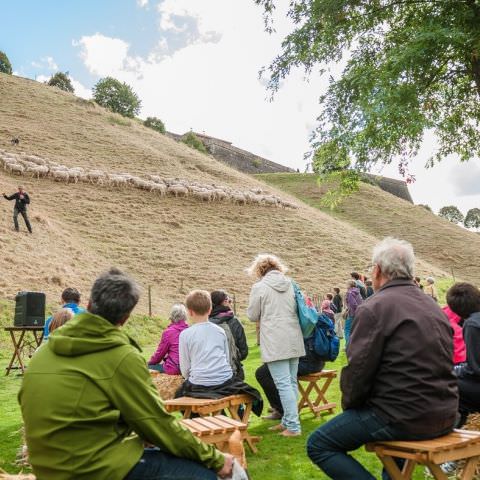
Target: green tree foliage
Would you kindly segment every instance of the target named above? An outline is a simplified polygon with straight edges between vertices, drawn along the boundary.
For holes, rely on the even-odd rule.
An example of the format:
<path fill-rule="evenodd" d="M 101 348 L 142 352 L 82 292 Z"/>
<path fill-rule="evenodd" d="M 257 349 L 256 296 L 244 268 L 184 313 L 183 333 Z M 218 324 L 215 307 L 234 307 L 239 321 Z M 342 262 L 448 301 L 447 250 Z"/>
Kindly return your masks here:
<path fill-rule="evenodd" d="M 377 163 L 399 162 L 399 169 L 408 176 L 408 160 L 417 153 L 426 130 L 433 131 L 438 139 L 438 148 L 429 160 L 431 164 L 454 152 L 463 161 L 480 154 L 480 137 L 477 132 L 480 119 L 480 2 L 476 0 L 290 0 L 288 14 L 294 25 L 293 31 L 283 39 L 281 52 L 267 69 L 270 76 L 269 88 L 275 92 L 294 67 L 301 67 L 308 73 L 317 68 L 324 72 L 327 64 L 345 62 L 345 67 L 339 78 L 331 78 L 327 92 L 320 98 L 322 109 L 313 143 L 314 148 L 332 145 L 339 149 L 332 161 L 342 162 L 346 154 L 358 168 L 367 169 Z M 273 12 L 278 1 L 273 0 L 254 0 L 264 7 L 267 31 L 273 28 Z"/>
<path fill-rule="evenodd" d="M 465 228 L 470 228 L 479 229 L 480 227 L 480 209 L 478 208 L 471 208 L 467 213 L 465 217 L 464 224 Z"/>
<path fill-rule="evenodd" d="M 2 51 L 0 51 L 0 73 L 3 73 L 11 75 L 12 73 L 12 67 L 10 62 L 6 54 Z"/>
<path fill-rule="evenodd" d="M 207 153 L 207 149 L 203 143 L 194 133 L 190 131 L 183 137 L 181 141 L 186 144 L 195 149 L 203 153 Z"/>
<path fill-rule="evenodd" d="M 145 127 L 151 128 L 156 131 L 162 134 L 165 134 L 166 130 L 163 121 L 156 117 L 147 117 L 147 118 L 143 123 Z"/>
<path fill-rule="evenodd" d="M 441 217 L 446 219 L 451 222 L 455 224 L 463 223 L 464 219 L 464 216 L 456 206 L 445 206 L 440 209 L 438 215 Z"/>
<path fill-rule="evenodd" d="M 62 90 L 67 92 L 74 93 L 74 88 L 70 79 L 67 72 L 63 73 L 64 72 L 57 72 L 48 80 L 47 85 L 56 87 Z"/>
<path fill-rule="evenodd" d="M 124 116 L 132 118 L 139 113 L 141 106 L 141 101 L 137 95 L 130 86 L 111 77 L 105 77 L 97 82 L 97 84 L 92 88 L 94 100 L 100 105 Z"/>

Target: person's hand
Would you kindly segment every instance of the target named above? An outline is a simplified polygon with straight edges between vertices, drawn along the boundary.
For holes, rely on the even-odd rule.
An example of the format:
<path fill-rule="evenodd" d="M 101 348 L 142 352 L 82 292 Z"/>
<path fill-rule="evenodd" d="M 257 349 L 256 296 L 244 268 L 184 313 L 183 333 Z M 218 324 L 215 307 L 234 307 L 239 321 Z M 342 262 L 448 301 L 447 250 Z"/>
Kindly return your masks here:
<path fill-rule="evenodd" d="M 217 473 L 219 477 L 224 478 L 228 477 L 232 475 L 233 464 L 234 458 L 232 455 L 228 454 L 224 454 L 225 462 L 223 466 Z"/>

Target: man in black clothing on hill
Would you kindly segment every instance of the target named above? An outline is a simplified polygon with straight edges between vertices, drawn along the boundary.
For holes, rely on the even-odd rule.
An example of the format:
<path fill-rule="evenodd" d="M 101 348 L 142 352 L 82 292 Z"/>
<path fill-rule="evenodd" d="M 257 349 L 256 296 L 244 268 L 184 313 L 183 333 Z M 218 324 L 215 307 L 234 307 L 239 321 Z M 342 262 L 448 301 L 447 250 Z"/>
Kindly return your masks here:
<path fill-rule="evenodd" d="M 24 190 L 23 186 L 18 186 L 18 192 L 8 196 L 3 192 L 3 197 L 8 200 L 15 200 L 15 204 L 13 214 L 14 227 L 17 232 L 19 231 L 18 219 L 18 215 L 21 214 L 24 219 L 27 228 L 30 233 L 32 233 L 32 229 L 27 213 L 27 205 L 30 204 L 30 199 L 28 193 Z"/>

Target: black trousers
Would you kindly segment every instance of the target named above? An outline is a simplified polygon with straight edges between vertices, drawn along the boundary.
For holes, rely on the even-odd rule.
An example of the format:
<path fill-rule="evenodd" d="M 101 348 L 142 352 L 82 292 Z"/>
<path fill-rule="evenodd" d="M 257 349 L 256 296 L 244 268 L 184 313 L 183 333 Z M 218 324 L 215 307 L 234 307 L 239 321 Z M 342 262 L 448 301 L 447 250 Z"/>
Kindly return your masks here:
<path fill-rule="evenodd" d="M 476 413 L 480 412 L 480 378 L 471 376 L 469 377 L 463 377 L 458 379 L 459 399 L 460 424 L 457 425 L 457 428 L 462 427 L 466 422 L 468 415 L 472 413 Z"/>
<path fill-rule="evenodd" d="M 255 375 L 258 382 L 262 388 L 270 404 L 270 406 L 282 415 L 283 415 L 283 409 L 278 391 L 267 365 L 263 364 L 256 370 Z M 324 362 L 315 362 L 314 366 L 304 361 L 302 357 L 299 362 L 297 377 L 320 371 L 324 368 Z"/>
<path fill-rule="evenodd" d="M 30 233 L 32 233 L 32 229 L 31 226 L 26 210 L 20 210 L 16 208 L 14 208 L 13 216 L 14 226 L 16 231 L 19 231 L 18 216 L 20 214 L 21 214 L 25 222 L 27 228 Z"/>

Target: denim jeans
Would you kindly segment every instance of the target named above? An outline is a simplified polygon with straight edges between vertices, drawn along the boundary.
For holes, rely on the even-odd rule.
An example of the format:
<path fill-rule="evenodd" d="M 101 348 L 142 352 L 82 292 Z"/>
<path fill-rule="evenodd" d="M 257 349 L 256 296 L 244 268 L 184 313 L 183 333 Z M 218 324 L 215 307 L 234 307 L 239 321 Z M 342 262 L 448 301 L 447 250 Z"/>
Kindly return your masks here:
<path fill-rule="evenodd" d="M 158 364 L 150 365 L 148 365 L 148 369 L 158 371 L 156 372 L 164 373 L 164 368 L 162 363 Z"/>
<path fill-rule="evenodd" d="M 353 319 L 352 315 L 351 317 L 350 315 L 345 321 L 344 326 L 344 330 L 345 346 L 348 346 L 351 330 Z"/>
<path fill-rule="evenodd" d="M 143 455 L 140 460 L 127 475 L 124 480 L 189 480 L 193 479 L 202 480 L 217 480 L 217 474 L 212 470 L 210 470 L 200 464 L 190 460 L 177 457 L 165 452 L 163 452 L 156 448 L 150 448 L 145 450 Z"/>
<path fill-rule="evenodd" d="M 297 404 L 298 391 L 297 380 L 297 375 L 299 359 L 297 358 L 288 359 L 270 362 L 266 363 L 278 391 L 283 409 L 282 425 L 291 432 L 300 432 L 301 430 Z"/>
<path fill-rule="evenodd" d="M 387 423 L 377 416 L 371 408 L 346 410 L 323 425 L 310 435 L 307 444 L 307 453 L 310 459 L 333 480 L 375 480 L 374 476 L 365 469 L 360 463 L 347 453 L 355 450 L 369 442 L 384 440 L 418 440 L 431 438 L 448 433 L 450 429 L 435 435 L 413 435 L 405 432 Z M 381 477 L 385 480 L 390 478 L 385 471 Z M 403 463 L 399 460 L 397 463 L 400 469 Z"/>

